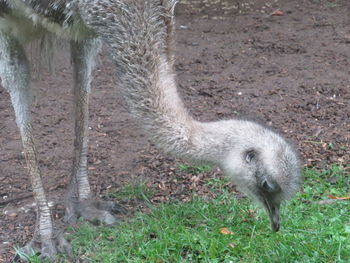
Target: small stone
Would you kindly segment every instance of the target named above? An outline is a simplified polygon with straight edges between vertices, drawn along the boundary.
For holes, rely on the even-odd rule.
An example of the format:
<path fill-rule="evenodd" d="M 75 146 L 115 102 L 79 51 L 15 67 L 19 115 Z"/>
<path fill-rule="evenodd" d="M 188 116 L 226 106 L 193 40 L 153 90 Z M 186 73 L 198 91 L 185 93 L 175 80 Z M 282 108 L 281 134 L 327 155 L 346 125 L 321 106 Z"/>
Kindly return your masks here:
<path fill-rule="evenodd" d="M 14 212 L 12 212 L 7 215 L 10 217 L 16 217 L 18 214 Z"/>

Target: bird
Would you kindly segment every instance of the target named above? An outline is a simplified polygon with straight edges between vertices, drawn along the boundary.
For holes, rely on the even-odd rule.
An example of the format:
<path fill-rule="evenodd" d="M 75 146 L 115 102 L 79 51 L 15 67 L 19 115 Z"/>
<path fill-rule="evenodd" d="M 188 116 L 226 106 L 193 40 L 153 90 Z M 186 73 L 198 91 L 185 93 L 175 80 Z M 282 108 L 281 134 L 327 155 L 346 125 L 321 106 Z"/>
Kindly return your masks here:
<path fill-rule="evenodd" d="M 291 198 L 299 188 L 301 180 L 300 171 L 300 160 L 293 144 L 282 135 L 266 125 L 246 118 L 202 122 L 195 119 L 190 115 L 177 91 L 176 73 L 173 68 L 175 58 L 174 49 L 175 0 L 0 0 L 0 75 L 3 87 L 9 92 L 22 140 L 23 147 L 34 196 L 37 206 L 37 223 L 33 239 L 21 250 L 26 253 L 33 250 L 50 259 L 60 252 L 72 255 L 72 248 L 54 224 L 42 181 L 42 173 L 38 163 L 30 113 L 31 102 L 30 75 L 29 64 L 24 46 L 31 41 L 50 37 L 66 39 L 70 42 L 74 81 L 73 95 L 74 99 L 75 133 L 72 171 L 65 199 L 65 222 L 69 224 L 75 223 L 78 218 L 109 224 L 116 222 L 112 212 L 122 211 L 121 207 L 111 202 L 104 202 L 95 198 L 91 190 L 87 172 L 88 118 L 88 104 L 91 91 L 91 74 L 94 68 L 94 60 L 102 43 L 106 44 L 117 69 L 116 74 L 121 93 L 127 105 L 129 113 L 134 117 L 142 131 L 160 148 L 166 153 L 198 163 L 205 163 L 215 165 L 222 169 L 223 173 L 234 182 L 241 191 L 266 210 L 270 218 L 272 230 L 277 232 L 280 227 L 280 206 L 283 201 Z"/>
<path fill-rule="evenodd" d="M 281 202 L 292 197 L 298 189 L 300 184 L 300 162 L 298 156 L 292 144 L 280 134 L 263 124 L 247 119 L 235 119 L 210 122 L 199 122 L 190 115 L 184 105 L 177 91 L 176 78 L 172 65 L 172 56 L 167 47 L 170 37 L 163 19 L 170 15 L 155 1 L 140 1 L 136 0 L 124 1 L 97 2 L 92 6 L 88 3 L 82 4 L 83 18 L 85 23 L 101 36 L 110 47 L 112 56 L 117 68 L 117 74 L 122 93 L 131 114 L 138 122 L 142 130 L 155 142 L 158 147 L 175 156 L 196 162 L 213 164 L 219 166 L 227 176 L 233 180 L 239 189 L 267 210 L 271 220 L 272 230 L 278 231 L 280 224 L 279 212 Z M 176 1 L 170 1 L 170 6 L 176 5 Z"/>

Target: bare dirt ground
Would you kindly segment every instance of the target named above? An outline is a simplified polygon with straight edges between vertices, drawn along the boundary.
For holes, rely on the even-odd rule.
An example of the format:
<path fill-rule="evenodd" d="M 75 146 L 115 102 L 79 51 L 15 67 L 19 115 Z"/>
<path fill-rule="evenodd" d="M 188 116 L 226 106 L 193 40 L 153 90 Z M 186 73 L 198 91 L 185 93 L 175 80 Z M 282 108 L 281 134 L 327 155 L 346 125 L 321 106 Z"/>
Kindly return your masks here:
<path fill-rule="evenodd" d="M 178 77 L 179 89 L 186 105 L 198 120 L 225 119 L 243 115 L 255 116 L 276 128 L 294 141 L 300 152 L 304 164 L 322 169 L 334 163 L 344 165 L 350 164 L 349 150 L 350 142 L 350 12 L 348 0 L 274 0 L 196 1 L 183 1 L 177 9 L 177 60 L 175 66 Z M 156 203 L 174 199 L 186 201 L 195 193 L 199 195 L 211 195 L 205 183 L 208 179 L 222 175 L 217 169 L 205 174 L 194 175 L 181 172 L 177 167 L 182 161 L 165 155 L 151 144 L 139 129 L 127 111 L 118 93 L 118 86 L 113 77 L 115 69 L 103 53 L 95 73 L 91 106 L 89 169 L 92 186 L 98 196 L 106 198 L 108 192 L 114 191 L 124 185 L 142 181 L 155 190 L 152 201 Z M 40 163 L 50 200 L 54 201 L 54 219 L 60 219 L 63 213 L 62 194 L 67 184 L 71 164 L 73 133 L 71 113 L 72 102 L 70 94 L 72 79 L 69 62 L 65 60 L 54 75 L 44 73 L 40 80 L 34 81 L 36 101 L 33 111 L 34 126 Z M 22 245 L 31 238 L 35 221 L 30 184 L 21 147 L 21 143 L 7 91 L 0 87 L 0 262 L 7 262 L 14 252 L 13 246 Z M 126 203 L 126 207 L 132 211 L 141 204 Z"/>

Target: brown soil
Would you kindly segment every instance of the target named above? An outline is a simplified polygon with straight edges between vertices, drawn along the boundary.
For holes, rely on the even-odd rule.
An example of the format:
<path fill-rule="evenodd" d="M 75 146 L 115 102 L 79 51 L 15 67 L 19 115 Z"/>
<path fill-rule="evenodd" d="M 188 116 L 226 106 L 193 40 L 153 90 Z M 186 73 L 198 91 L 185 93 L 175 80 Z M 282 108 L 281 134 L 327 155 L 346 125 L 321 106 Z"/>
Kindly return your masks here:
<path fill-rule="evenodd" d="M 213 4 L 209 1 L 194 1 L 184 1 L 178 6 L 177 27 L 177 59 L 175 67 L 178 75 L 179 89 L 186 105 L 198 120 L 224 119 L 245 115 L 256 116 L 281 131 L 295 142 L 305 165 L 324 168 L 333 163 L 345 165 L 350 163 L 349 151 L 350 139 L 350 41 L 349 0 L 256 0 L 248 2 L 228 0 Z M 176 166 L 183 161 L 166 156 L 152 145 L 138 128 L 126 110 L 115 83 L 112 64 L 101 54 L 101 62 L 95 72 L 91 105 L 89 168 L 92 187 L 98 196 L 106 198 L 108 192 L 114 191 L 124 185 L 142 181 L 155 190 L 152 201 L 161 202 L 174 199 L 188 201 L 193 194 L 211 195 L 205 183 L 209 179 L 222 174 L 216 169 L 209 173 L 194 175 L 181 172 Z M 72 79 L 69 62 L 65 61 L 54 76 L 44 72 L 40 81 L 35 81 L 36 101 L 33 111 L 34 126 L 40 163 L 50 200 L 55 202 L 55 218 L 61 219 L 63 210 L 61 199 L 70 173 L 73 133 L 71 115 L 71 98 L 70 94 Z M 22 245 L 31 238 L 35 221 L 32 196 L 20 139 L 9 97 L 6 91 L 0 88 L 0 99 L 0 262 L 6 262 L 14 253 L 13 247 Z M 142 203 L 124 203 L 131 211 L 142 208 Z M 277 10 L 283 11 L 283 15 L 275 16 Z"/>

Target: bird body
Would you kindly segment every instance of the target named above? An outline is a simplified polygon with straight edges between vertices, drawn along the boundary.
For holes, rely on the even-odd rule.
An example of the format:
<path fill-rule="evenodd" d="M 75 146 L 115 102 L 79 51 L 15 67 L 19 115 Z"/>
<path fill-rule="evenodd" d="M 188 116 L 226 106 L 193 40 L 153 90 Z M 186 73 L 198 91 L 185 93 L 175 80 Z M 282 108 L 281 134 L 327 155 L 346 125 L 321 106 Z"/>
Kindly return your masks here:
<path fill-rule="evenodd" d="M 76 9 L 76 1 L 72 0 L 4 0 L 0 0 L 0 30 L 9 33 L 22 43 L 26 43 L 43 37 L 48 34 L 52 34 L 60 38 L 71 40 L 83 40 L 92 36 L 93 32 L 84 24 Z"/>
<path fill-rule="evenodd" d="M 201 122 L 194 119 L 186 109 L 178 93 L 175 73 L 172 66 L 174 54 L 172 49 L 175 0 L 161 1 L 154 0 L 0 0 L 0 74 L 3 85 L 10 93 L 22 139 L 34 193 L 38 208 L 38 232 L 41 242 L 41 253 L 49 257 L 57 253 L 58 243 L 64 243 L 63 252 L 70 253 L 70 249 L 63 237 L 55 240 L 53 226 L 43 187 L 31 130 L 28 93 L 29 87 L 29 68 L 22 44 L 49 34 L 70 39 L 75 83 L 74 93 L 75 109 L 75 144 L 71 181 L 68 188 L 65 220 L 69 223 L 74 223 L 80 216 L 92 221 L 96 219 L 105 223 L 113 223 L 112 206 L 93 200 L 87 176 L 87 123 L 88 113 L 87 109 L 94 58 L 98 50 L 100 40 L 106 43 L 117 69 L 118 84 L 130 112 L 150 139 L 166 152 L 195 162 L 208 163 L 219 166 L 229 178 L 233 180 L 242 191 L 267 210 L 273 230 L 277 231 L 280 226 L 279 211 L 281 202 L 291 197 L 297 191 L 300 180 L 299 161 L 296 153 L 291 144 L 281 135 L 265 125 L 246 119 L 223 120 L 211 122 Z"/>

